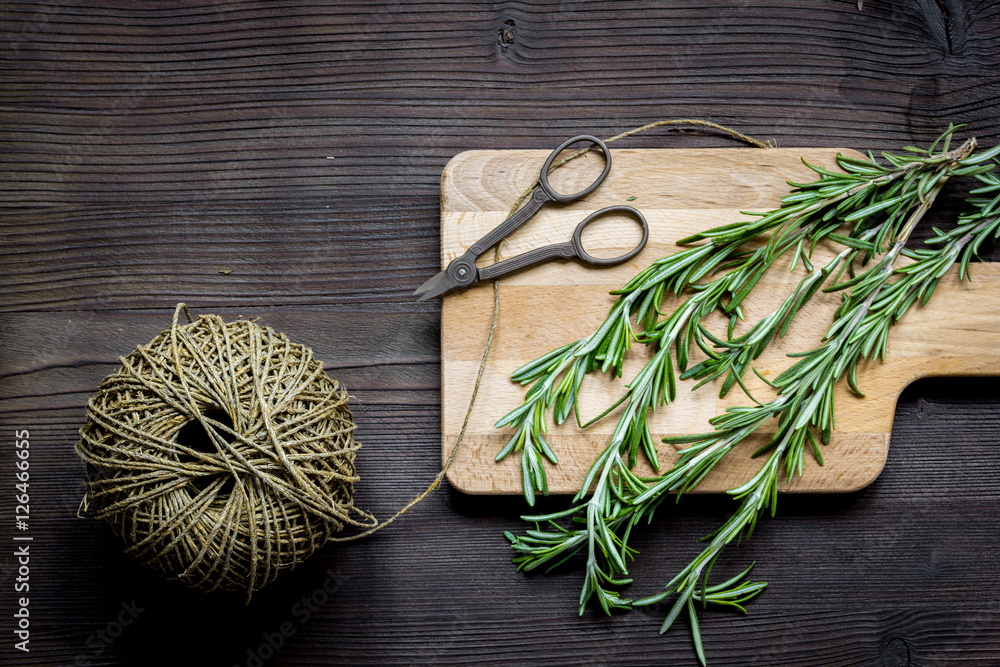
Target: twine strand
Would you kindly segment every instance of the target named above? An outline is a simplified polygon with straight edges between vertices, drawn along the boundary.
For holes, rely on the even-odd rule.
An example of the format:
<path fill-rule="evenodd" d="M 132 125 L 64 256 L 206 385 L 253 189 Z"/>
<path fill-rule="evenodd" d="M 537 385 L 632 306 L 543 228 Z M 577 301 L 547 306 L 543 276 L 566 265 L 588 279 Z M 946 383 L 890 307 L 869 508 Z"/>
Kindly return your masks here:
<path fill-rule="evenodd" d="M 361 539 L 393 523 L 438 488 L 455 460 L 471 418 L 500 319 L 499 280 L 493 280 L 493 316 L 470 399 L 458 436 L 441 468 L 429 486 L 384 522 L 354 505 L 355 455 L 360 446 L 352 437 L 356 428 L 347 403 L 351 396 L 325 372 L 308 347 L 290 342 L 284 335 L 246 320 L 227 323 L 212 314 L 194 318 L 185 304 L 177 304 L 170 328 L 125 358 L 119 371 L 107 377 L 87 407 L 88 418 L 75 449 L 87 466 L 86 493 L 77 512 L 88 511 L 93 501 L 95 518 L 108 522 L 128 553 L 170 578 L 202 590 L 222 589 L 245 593 L 248 604 L 253 593 L 330 541 L 343 542 Z M 650 129 L 673 124 L 706 128 L 761 149 L 772 145 L 707 120 L 678 119 L 657 121 L 608 138 L 608 144 Z M 206 452 L 178 441 L 182 429 L 198 424 L 211 445 Z M 513 214 L 536 187 L 537 180 L 522 193 L 509 212 Z M 347 524 L 363 530 L 353 536 L 332 537 Z M 554 170 L 589 151 L 585 148 L 552 165 Z M 503 241 L 494 249 L 494 262 L 501 259 Z M 222 423 L 212 412 L 224 413 L 232 423 Z M 183 311 L 188 324 L 179 322 Z"/>
<path fill-rule="evenodd" d="M 463 441 L 474 407 L 498 324 L 500 308 L 499 279 L 493 280 L 494 306 L 493 315 L 488 335 L 467 410 L 458 437 L 440 471 L 428 487 L 388 519 L 356 535 L 330 539 L 337 542 L 350 541 L 371 535 L 392 523 L 418 503 L 439 486 L 450 468 Z M 764 142 L 738 131 L 713 122 L 699 119 L 670 119 L 653 122 L 624 132 L 605 140 L 606 145 L 653 128 L 675 125 L 685 125 L 710 128 L 738 141 L 763 149 L 776 147 L 773 142 Z M 536 180 L 520 195 L 508 213 L 508 217 L 517 211 L 525 200 L 529 197 L 540 180 Z M 589 147 L 575 152 L 569 156 L 553 164 L 549 171 L 559 168 L 568 162 L 590 151 Z M 503 239 L 496 247 L 494 254 L 494 262 L 500 261 Z"/>

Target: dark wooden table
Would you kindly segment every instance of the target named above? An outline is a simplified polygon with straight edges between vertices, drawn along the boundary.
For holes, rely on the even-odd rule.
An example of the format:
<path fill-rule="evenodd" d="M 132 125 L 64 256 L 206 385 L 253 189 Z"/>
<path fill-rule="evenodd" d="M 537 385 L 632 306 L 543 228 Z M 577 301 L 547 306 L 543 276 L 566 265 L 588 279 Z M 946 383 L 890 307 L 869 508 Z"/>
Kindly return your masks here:
<path fill-rule="evenodd" d="M 56 0 L 6 3 L 0 8 L 0 148 L 3 280 L 0 301 L 0 663 L 16 665 L 253 665 L 277 650 L 271 664 L 694 664 L 686 628 L 657 636 L 663 612 L 577 616 L 578 568 L 545 577 L 515 573 L 502 530 L 519 528 L 523 502 L 515 498 L 469 497 L 444 487 L 390 528 L 357 544 L 331 545 L 245 605 L 237 598 L 188 591 L 132 564 L 102 525 L 74 517 L 83 492 L 81 465 L 73 453 L 87 398 L 123 355 L 167 326 L 176 302 L 229 317 L 254 316 L 310 346 L 359 400 L 359 504 L 385 517 L 426 486 L 440 465 L 439 304 L 414 302 L 410 292 L 438 268 L 438 177 L 450 156 L 470 148 L 547 148 L 582 130 L 605 136 L 661 118 L 709 118 L 781 144 L 883 149 L 930 141 L 950 121 L 961 122 L 987 146 L 1000 140 L 1000 5 L 956 0 L 852 1 L 444 3 L 231 2 L 107 3 Z M 729 568 L 757 559 L 755 576 L 771 582 L 745 618 L 709 612 L 702 628 L 713 665 L 1000 665 L 1000 388 L 995 380 L 919 381 L 900 396 L 887 469 L 872 486 L 851 496 L 783 496 L 777 518 L 764 521 L 749 545 L 729 554 Z M 734 505 L 722 497 L 690 497 L 637 536 L 636 595 L 658 590 Z M 13 444 L 16 429 L 31 431 L 31 653 L 14 651 Z M 706 147 L 732 145 L 718 136 L 657 130 L 629 140 L 629 147 Z M 327 581 L 337 592 L 305 616 L 295 604 Z M 942 225 L 961 205 L 962 191 L 948 191 Z"/>

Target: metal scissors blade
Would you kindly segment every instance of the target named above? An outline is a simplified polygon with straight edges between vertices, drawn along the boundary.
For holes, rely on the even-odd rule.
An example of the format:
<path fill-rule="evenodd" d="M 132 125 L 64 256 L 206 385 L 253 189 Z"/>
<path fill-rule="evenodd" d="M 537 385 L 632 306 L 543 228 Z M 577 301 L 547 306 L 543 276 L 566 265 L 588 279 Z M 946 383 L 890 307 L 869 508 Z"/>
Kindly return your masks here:
<path fill-rule="evenodd" d="M 437 297 L 457 287 L 448 280 L 448 275 L 447 270 L 442 270 L 426 281 L 414 291 L 413 295 L 421 295 L 417 300 L 418 302 Z"/>
<path fill-rule="evenodd" d="M 500 224 L 475 243 L 462 255 L 451 262 L 449 266 L 421 285 L 413 294 L 419 295 L 418 302 L 440 296 L 454 289 L 467 287 L 481 280 L 480 271 L 476 266 L 476 260 L 490 248 L 494 246 L 528 221 L 547 203 L 553 201 L 563 203 L 577 200 L 589 194 L 603 182 L 610 170 L 611 156 L 604 142 L 590 135 L 580 135 L 563 142 L 545 160 L 540 173 L 538 185 L 533 191 L 529 201 Z M 571 145 L 583 141 L 593 144 L 602 153 L 605 163 L 603 171 L 589 186 L 578 192 L 566 195 L 555 191 L 548 182 L 548 175 L 553 162 L 560 153 Z M 552 258 L 551 246 L 546 249 L 537 249 L 550 252 L 544 258 Z M 559 255 L 568 257 L 566 249 L 560 249 Z M 522 268 L 526 263 L 515 267 L 508 265 L 509 269 Z M 530 264 L 536 263 L 543 258 L 536 258 Z M 584 253 L 581 258 L 592 258 Z M 596 216 L 591 216 L 587 222 Z"/>

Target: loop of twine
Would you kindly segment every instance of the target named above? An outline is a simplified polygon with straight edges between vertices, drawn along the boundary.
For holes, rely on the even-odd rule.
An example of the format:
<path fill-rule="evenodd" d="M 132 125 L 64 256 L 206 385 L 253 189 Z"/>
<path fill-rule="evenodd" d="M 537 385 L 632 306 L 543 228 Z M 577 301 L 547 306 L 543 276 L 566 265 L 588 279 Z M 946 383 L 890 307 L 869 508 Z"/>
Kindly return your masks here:
<path fill-rule="evenodd" d="M 308 347 L 290 342 L 285 335 L 243 319 L 227 323 L 217 316 L 204 314 L 193 320 L 185 304 L 176 306 L 171 327 L 121 360 L 121 369 L 106 378 L 87 406 L 88 419 L 75 450 L 86 464 L 88 492 L 95 505 L 95 518 L 106 520 L 130 554 L 168 577 L 203 590 L 221 589 L 245 593 L 248 602 L 252 593 L 307 558 L 346 525 L 367 529 L 379 524 L 373 515 L 354 507 L 355 453 L 359 448 L 346 390 L 329 377 Z M 180 438 L 183 430 L 192 428 L 209 442 Z M 182 310 L 190 323 L 177 321 Z"/>
<path fill-rule="evenodd" d="M 356 535 L 331 539 L 331 541 L 350 541 L 367 536 L 389 525 L 412 508 L 440 485 L 454 461 L 467 429 L 476 400 L 498 323 L 500 307 L 499 280 L 493 280 L 494 307 L 491 324 L 467 410 L 458 437 L 440 471 L 428 487 L 388 519 Z M 654 122 L 623 132 L 604 141 L 609 144 L 644 131 L 659 127 L 681 125 L 709 128 L 733 139 L 758 148 L 766 149 L 775 147 L 774 143 L 761 141 L 738 131 L 713 122 L 699 119 L 669 119 Z M 537 178 L 517 199 L 507 215 L 512 215 L 530 195 L 539 182 Z M 592 148 L 584 148 L 553 164 L 550 171 L 561 167 L 570 161 L 588 152 Z M 494 262 L 500 261 L 502 241 L 497 246 L 494 253 Z"/>

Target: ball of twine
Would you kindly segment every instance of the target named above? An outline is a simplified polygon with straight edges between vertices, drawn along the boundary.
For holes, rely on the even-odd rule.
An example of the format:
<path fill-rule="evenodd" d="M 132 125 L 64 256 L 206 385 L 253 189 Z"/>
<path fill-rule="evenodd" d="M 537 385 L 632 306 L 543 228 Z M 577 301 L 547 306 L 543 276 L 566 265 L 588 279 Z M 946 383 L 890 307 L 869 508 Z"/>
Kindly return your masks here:
<path fill-rule="evenodd" d="M 285 335 L 244 319 L 226 323 L 219 316 L 201 315 L 194 322 L 183 303 L 175 310 L 172 327 L 121 360 L 121 368 L 105 379 L 87 406 L 88 419 L 75 450 L 85 460 L 95 518 L 105 520 L 124 544 L 124 551 L 168 577 L 202 590 L 221 589 L 251 594 L 310 556 L 346 524 L 369 528 L 378 524 L 372 516 L 353 506 L 353 486 L 358 480 L 353 459 L 359 447 L 345 389 L 327 375 L 308 347 L 290 342 Z M 188 324 L 177 323 L 182 310 L 187 314 Z"/>

